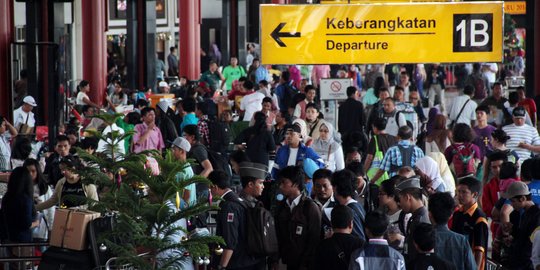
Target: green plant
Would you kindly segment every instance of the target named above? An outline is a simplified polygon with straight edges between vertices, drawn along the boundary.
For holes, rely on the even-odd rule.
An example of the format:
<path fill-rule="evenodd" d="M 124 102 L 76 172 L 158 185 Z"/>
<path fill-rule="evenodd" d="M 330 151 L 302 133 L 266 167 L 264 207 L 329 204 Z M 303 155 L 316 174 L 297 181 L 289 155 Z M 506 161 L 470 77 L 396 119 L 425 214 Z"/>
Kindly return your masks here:
<path fill-rule="evenodd" d="M 196 204 L 180 208 L 180 194 L 189 185 L 196 183 L 210 183 L 205 177 L 196 176 L 186 179 L 183 173 L 185 166 L 189 166 L 188 162 L 180 162 L 174 159 L 170 151 L 166 151 L 165 158 L 156 150 L 139 153 L 121 154 L 118 147 L 132 132 L 123 133 L 113 129 L 114 123 L 122 116 L 121 114 L 111 115 L 97 115 L 111 131 L 105 134 L 95 131 L 90 133 L 105 143 L 105 150 L 92 156 L 79 148 L 78 153 L 86 165 L 79 173 L 83 182 L 96 184 L 100 191 L 100 201 L 90 202 L 90 209 L 103 213 L 116 213 L 117 224 L 112 232 L 106 234 L 105 243 L 119 259 L 119 263 L 129 263 L 140 269 L 179 269 L 183 263 L 189 263 L 191 258 L 206 257 L 210 255 L 209 244 L 223 244 L 222 238 L 208 235 L 191 237 L 181 223 L 192 217 L 217 208 L 200 199 Z M 160 171 L 157 175 L 147 166 L 149 158 L 157 162 Z M 145 257 L 137 256 L 142 253 L 148 253 Z"/>

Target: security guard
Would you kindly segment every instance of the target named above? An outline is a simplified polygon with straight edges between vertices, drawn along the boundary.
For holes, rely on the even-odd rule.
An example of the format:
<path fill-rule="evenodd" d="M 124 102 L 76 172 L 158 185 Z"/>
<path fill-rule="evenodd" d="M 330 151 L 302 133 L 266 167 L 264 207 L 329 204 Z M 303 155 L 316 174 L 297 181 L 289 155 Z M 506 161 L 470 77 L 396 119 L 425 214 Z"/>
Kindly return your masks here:
<path fill-rule="evenodd" d="M 221 255 L 218 259 L 218 264 L 217 269 L 253 270 L 257 269 L 258 260 L 247 253 L 246 224 L 246 215 L 244 206 L 242 205 L 243 201 L 230 188 L 230 179 L 226 173 L 222 171 L 212 171 L 208 177 L 212 183 L 210 190 L 213 197 L 220 197 L 224 200 L 219 203 L 220 209 L 218 212 L 216 220 L 217 226 L 216 231 L 216 235 L 221 236 L 224 240 L 225 244 Z"/>
<path fill-rule="evenodd" d="M 264 189 L 264 181 L 268 173 L 268 167 L 262 164 L 249 162 L 240 163 L 239 173 L 241 178 L 242 190 L 239 195 L 239 197 L 246 201 L 252 208 L 260 202 L 256 198 L 261 196 Z"/>

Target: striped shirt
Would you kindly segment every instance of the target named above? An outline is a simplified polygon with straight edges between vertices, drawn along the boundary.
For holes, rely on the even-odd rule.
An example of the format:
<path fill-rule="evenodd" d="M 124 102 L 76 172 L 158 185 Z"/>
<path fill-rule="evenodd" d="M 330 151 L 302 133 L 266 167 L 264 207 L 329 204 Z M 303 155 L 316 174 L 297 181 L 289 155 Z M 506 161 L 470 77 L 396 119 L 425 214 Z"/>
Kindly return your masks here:
<path fill-rule="evenodd" d="M 533 127 L 526 124 L 517 127 L 514 123 L 503 127 L 503 131 L 505 131 L 510 138 L 507 142 L 506 145 L 509 149 L 514 150 L 518 155 L 521 160 L 525 160 L 530 158 L 533 153 L 529 150 L 517 146 L 521 141 L 530 145 L 540 145 L 540 138 L 537 130 Z"/>

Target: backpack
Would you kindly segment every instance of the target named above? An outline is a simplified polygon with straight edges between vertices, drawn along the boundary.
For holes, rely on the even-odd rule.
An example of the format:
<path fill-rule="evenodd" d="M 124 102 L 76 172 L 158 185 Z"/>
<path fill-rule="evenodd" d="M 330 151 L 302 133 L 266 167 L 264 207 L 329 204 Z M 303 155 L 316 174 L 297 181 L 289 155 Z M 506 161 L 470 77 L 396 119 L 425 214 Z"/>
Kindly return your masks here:
<path fill-rule="evenodd" d="M 294 97 L 297 92 L 297 91 L 293 86 L 288 83 L 284 83 L 284 90 L 283 95 L 280 101 L 280 110 L 286 112 L 292 105 Z"/>
<path fill-rule="evenodd" d="M 399 114 L 403 114 L 405 118 L 407 126 L 409 126 L 413 131 L 413 140 L 416 140 L 417 137 L 420 132 L 420 127 L 418 119 L 418 115 L 415 110 L 412 104 L 410 103 L 398 103 L 400 104 L 396 104 L 396 108 L 398 111 L 395 116 L 396 124 L 397 122 L 399 126 Z"/>
<path fill-rule="evenodd" d="M 210 137 L 209 148 L 212 150 L 221 153 L 225 152 L 231 142 L 231 132 L 229 128 L 226 123 L 215 120 L 211 121 L 207 121 L 208 126 L 209 130 L 209 139 Z"/>
<path fill-rule="evenodd" d="M 212 165 L 213 169 L 213 170 L 217 170 L 225 172 L 230 177 L 232 177 L 232 171 L 227 159 L 224 156 L 217 152 L 211 149 L 209 149 L 205 147 L 208 155 L 208 159 Z"/>
<path fill-rule="evenodd" d="M 416 146 L 414 144 L 410 144 L 409 147 L 405 147 L 401 145 L 397 144 L 400 153 L 401 159 L 402 164 L 400 166 L 392 164 L 390 166 L 390 172 L 395 172 L 397 173 L 400 168 L 408 166 L 408 167 L 412 167 L 412 158 Z"/>
<path fill-rule="evenodd" d="M 246 215 L 246 230 L 247 234 L 246 236 L 248 253 L 253 256 L 268 256 L 278 252 L 278 243 L 274 217 L 273 217 L 272 213 L 263 207 L 262 203 L 258 203 L 253 207 L 248 206 L 246 202 L 242 202 L 242 206 L 244 207 Z"/>
<path fill-rule="evenodd" d="M 457 178 L 469 175 L 476 175 L 476 170 L 477 170 L 474 157 L 475 152 L 472 148 L 472 144 L 467 144 L 462 148 L 460 149 L 454 145 L 451 145 L 452 149 L 452 157 L 451 168 Z"/>
<path fill-rule="evenodd" d="M 476 99 L 485 99 L 487 95 L 486 90 L 486 86 L 484 80 L 479 76 L 473 76 L 472 79 L 473 85 L 475 89 L 474 95 L 473 98 Z"/>

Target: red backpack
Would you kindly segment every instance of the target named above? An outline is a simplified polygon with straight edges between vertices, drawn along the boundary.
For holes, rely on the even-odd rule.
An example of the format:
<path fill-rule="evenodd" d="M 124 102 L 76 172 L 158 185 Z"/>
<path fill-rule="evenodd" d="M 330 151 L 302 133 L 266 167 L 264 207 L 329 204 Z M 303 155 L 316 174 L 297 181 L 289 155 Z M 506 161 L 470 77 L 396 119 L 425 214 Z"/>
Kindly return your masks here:
<path fill-rule="evenodd" d="M 452 157 L 451 168 L 457 178 L 469 175 L 475 176 L 477 169 L 474 156 L 475 156 L 475 152 L 473 148 L 472 149 L 472 144 L 468 143 L 459 148 L 452 144 Z"/>

